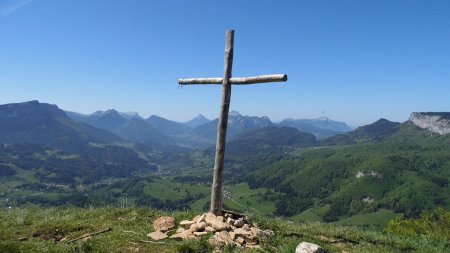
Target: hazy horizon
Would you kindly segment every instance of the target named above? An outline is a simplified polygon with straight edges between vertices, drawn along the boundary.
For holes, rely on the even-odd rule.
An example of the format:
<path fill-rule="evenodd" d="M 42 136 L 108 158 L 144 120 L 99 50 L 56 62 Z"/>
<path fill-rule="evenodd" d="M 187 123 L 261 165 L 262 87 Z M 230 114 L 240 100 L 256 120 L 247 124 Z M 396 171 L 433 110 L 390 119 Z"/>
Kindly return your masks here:
<path fill-rule="evenodd" d="M 219 115 L 213 116 L 209 116 L 204 113 L 199 112 L 195 114 L 195 113 L 190 116 L 187 113 L 184 118 L 180 119 L 174 119 L 158 113 L 156 112 L 149 114 L 143 114 L 137 111 L 122 110 L 115 108 L 109 108 L 100 110 L 96 110 L 88 112 L 81 112 L 65 108 L 63 108 L 56 104 L 49 102 L 41 101 L 34 99 L 34 100 L 14 102 L 9 103 L 24 103 L 34 101 L 38 101 L 39 103 L 43 103 L 50 104 L 58 106 L 62 110 L 77 113 L 88 116 L 97 112 L 105 112 L 109 110 L 115 110 L 120 113 L 131 114 L 137 114 L 142 118 L 146 119 L 153 115 L 157 116 L 173 121 L 177 122 L 184 123 L 191 120 L 200 115 L 201 115 L 211 121 L 217 119 Z M 322 115 L 314 117 L 300 117 L 294 118 L 292 117 L 274 118 L 269 115 L 262 114 L 260 115 L 253 115 L 241 112 L 240 110 L 230 109 L 230 113 L 236 111 L 240 114 L 244 116 L 248 116 L 267 117 L 274 123 L 278 123 L 286 119 L 318 119 L 324 117 L 335 121 L 342 122 L 346 123 L 349 127 L 354 128 L 365 125 L 373 123 L 378 120 L 382 118 L 387 119 L 383 117 L 376 119 L 372 122 L 366 124 L 358 125 L 354 125 L 348 122 L 336 118 L 332 118 L 325 115 Z M 395 121 L 400 123 L 408 120 L 410 115 L 409 113 L 405 120 L 401 121 Z M 392 121 L 395 120 L 386 119 Z"/>

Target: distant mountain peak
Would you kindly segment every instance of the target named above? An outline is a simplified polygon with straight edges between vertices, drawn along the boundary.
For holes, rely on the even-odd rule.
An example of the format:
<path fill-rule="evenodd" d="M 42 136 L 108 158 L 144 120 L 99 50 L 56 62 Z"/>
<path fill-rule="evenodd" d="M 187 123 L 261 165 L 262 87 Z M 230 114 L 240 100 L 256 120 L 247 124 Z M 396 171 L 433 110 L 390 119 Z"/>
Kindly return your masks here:
<path fill-rule="evenodd" d="M 201 114 L 198 114 L 197 116 L 190 120 L 186 122 L 185 121 L 185 126 L 186 125 L 191 128 L 195 128 L 199 126 L 207 123 L 211 121 L 205 117 Z"/>
<path fill-rule="evenodd" d="M 355 139 L 361 141 L 369 141 L 382 140 L 392 135 L 398 131 L 400 123 L 396 122 L 393 122 L 383 118 L 380 119 L 371 124 L 359 127 L 349 134 Z"/>
<path fill-rule="evenodd" d="M 27 101 L 19 104 L 39 104 L 41 103 L 37 100 L 30 100 L 32 101 Z"/>
<path fill-rule="evenodd" d="M 0 105 L 0 117 L 14 117 L 22 115 L 41 114 L 46 114 L 57 117 L 64 117 L 65 113 L 61 110 L 54 104 L 42 103 L 36 100 L 31 100 L 33 101 L 29 101 L 18 103 L 12 103 L 8 104 Z"/>
<path fill-rule="evenodd" d="M 100 110 L 96 111 L 93 113 L 92 112 L 92 116 L 102 116 L 109 115 L 120 116 L 119 112 L 117 110 L 113 109 L 111 109 L 104 111 Z"/>
<path fill-rule="evenodd" d="M 199 114 L 193 119 L 208 119 L 201 114 Z"/>
<path fill-rule="evenodd" d="M 145 120 L 145 121 L 159 131 L 166 135 L 172 136 L 181 134 L 185 134 L 191 130 L 189 127 L 182 123 L 174 121 L 155 115 L 151 115 L 150 117 Z"/>
<path fill-rule="evenodd" d="M 231 111 L 230 113 L 229 111 L 229 116 L 233 117 L 237 117 L 242 116 L 238 111 Z"/>
<path fill-rule="evenodd" d="M 427 129 L 428 130 L 442 135 L 450 133 L 450 112 L 413 112 L 408 120 L 415 125 L 423 129 Z"/>
<path fill-rule="evenodd" d="M 58 147 L 63 148 L 74 149 L 89 142 L 99 142 L 121 139 L 111 134 L 104 131 L 83 125 L 78 124 L 66 115 L 66 113 L 55 105 L 46 103 L 41 103 L 36 100 L 26 102 L 0 105 L 0 142 L 7 143 L 31 143 Z"/>
<path fill-rule="evenodd" d="M 133 112 L 127 111 L 129 112 L 119 112 L 119 114 L 123 117 L 127 119 L 131 119 L 136 118 L 142 119 L 142 117 L 140 116 L 138 112 Z"/>
<path fill-rule="evenodd" d="M 279 123 L 280 126 L 287 126 L 294 127 L 304 132 L 308 132 L 313 134 L 319 139 L 329 137 L 337 133 L 347 132 L 353 130 L 344 122 L 334 121 L 327 117 L 318 117 L 320 118 L 310 119 L 305 118 L 301 119 L 295 119 L 289 118 L 284 120 Z"/>

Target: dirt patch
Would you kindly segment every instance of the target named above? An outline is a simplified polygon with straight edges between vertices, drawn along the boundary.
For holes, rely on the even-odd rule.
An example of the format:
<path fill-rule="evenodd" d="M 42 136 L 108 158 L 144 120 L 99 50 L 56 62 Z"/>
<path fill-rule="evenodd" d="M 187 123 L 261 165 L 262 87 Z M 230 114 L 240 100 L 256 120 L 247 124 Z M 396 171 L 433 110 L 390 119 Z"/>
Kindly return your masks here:
<path fill-rule="evenodd" d="M 38 237 L 44 240 L 49 240 L 55 242 L 55 243 L 60 241 L 64 238 L 66 237 L 64 232 L 62 230 L 58 229 L 43 229 L 33 232 L 32 237 Z"/>

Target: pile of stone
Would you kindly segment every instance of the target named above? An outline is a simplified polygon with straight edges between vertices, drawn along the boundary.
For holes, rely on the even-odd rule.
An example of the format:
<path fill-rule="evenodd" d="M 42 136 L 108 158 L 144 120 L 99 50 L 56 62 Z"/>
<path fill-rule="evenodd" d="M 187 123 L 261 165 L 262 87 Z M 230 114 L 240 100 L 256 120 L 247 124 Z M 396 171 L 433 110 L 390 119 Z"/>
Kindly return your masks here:
<path fill-rule="evenodd" d="M 226 245 L 234 245 L 243 248 L 259 248 L 261 240 L 265 238 L 273 235 L 273 231 L 267 230 L 262 230 L 258 228 L 257 224 L 251 224 L 245 215 L 227 211 L 221 216 L 217 216 L 212 213 L 207 213 L 197 216 L 191 220 L 184 220 L 180 222 L 180 226 L 170 238 L 179 239 L 192 239 L 201 238 L 213 234 L 208 241 L 215 247 L 222 247 Z M 155 240 L 167 238 L 167 231 L 174 227 L 170 222 L 166 222 L 168 217 L 161 217 L 154 222 L 155 232 L 149 234 L 148 236 Z M 155 223 L 162 224 L 162 226 L 158 226 L 158 230 L 155 226 Z"/>

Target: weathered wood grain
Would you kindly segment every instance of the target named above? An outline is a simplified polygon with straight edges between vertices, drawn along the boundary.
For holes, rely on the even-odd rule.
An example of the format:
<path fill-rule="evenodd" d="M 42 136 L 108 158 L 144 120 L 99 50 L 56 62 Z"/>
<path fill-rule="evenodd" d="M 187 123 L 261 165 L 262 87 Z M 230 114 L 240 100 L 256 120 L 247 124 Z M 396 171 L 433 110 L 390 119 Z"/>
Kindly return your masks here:
<path fill-rule="evenodd" d="M 279 82 L 283 82 L 287 81 L 287 74 L 275 74 L 273 75 L 262 75 L 250 77 L 233 77 L 229 79 L 229 82 L 235 85 L 242 85 L 260 83 Z M 218 84 L 222 84 L 224 78 L 191 78 L 187 79 L 179 79 L 179 84 L 184 85 L 201 85 Z"/>
<path fill-rule="evenodd" d="M 231 94 L 231 84 L 230 79 L 232 75 L 233 52 L 234 46 L 234 30 L 229 30 L 226 34 L 226 40 L 224 62 L 224 74 L 222 82 L 223 87 L 222 98 L 222 102 L 220 115 L 218 125 L 215 159 L 211 199 L 210 211 L 216 215 L 222 215 L 222 189 L 223 169 L 225 153 L 226 136 L 227 130 L 228 118 Z"/>

